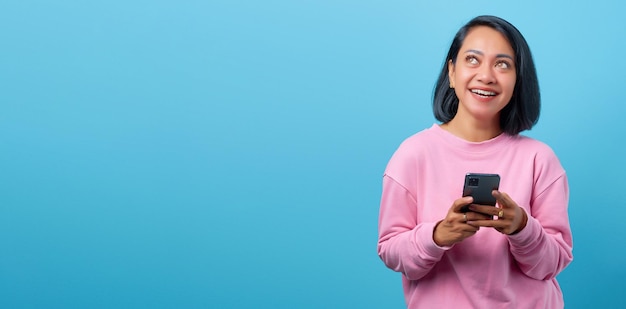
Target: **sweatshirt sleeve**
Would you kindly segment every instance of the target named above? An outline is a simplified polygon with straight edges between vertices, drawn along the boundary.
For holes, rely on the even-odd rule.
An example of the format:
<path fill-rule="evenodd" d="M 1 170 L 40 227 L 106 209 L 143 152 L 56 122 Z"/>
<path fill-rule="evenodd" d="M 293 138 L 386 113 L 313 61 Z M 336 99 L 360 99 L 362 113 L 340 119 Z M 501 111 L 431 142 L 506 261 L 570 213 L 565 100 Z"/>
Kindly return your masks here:
<path fill-rule="evenodd" d="M 378 254 L 387 267 L 395 271 L 401 272 L 410 280 L 416 280 L 426 275 L 442 257 L 445 251 L 451 248 L 437 246 L 432 238 L 435 222 L 417 224 L 417 204 L 415 199 L 408 190 L 386 174 L 383 178 L 383 184 L 379 220 L 379 227 Z"/>
<path fill-rule="evenodd" d="M 538 187 L 530 206 L 531 211 L 528 215 L 528 222 L 526 227 L 516 235 L 509 236 L 510 251 L 516 260 L 522 271 L 529 277 L 540 280 L 554 279 L 573 259 L 572 251 L 573 247 L 572 234 L 570 228 L 567 209 L 569 192 L 566 174 L 557 162 L 560 173 L 556 179 L 548 183 L 547 187 Z"/>

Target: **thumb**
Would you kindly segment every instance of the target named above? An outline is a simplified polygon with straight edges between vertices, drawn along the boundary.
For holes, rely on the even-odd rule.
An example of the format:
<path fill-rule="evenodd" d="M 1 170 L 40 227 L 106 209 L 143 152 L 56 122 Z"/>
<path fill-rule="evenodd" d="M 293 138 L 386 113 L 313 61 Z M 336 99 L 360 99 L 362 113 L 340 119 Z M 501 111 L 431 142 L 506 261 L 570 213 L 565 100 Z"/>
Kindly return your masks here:
<path fill-rule="evenodd" d="M 451 208 L 452 211 L 455 212 L 461 212 L 461 210 L 463 207 L 468 205 L 472 203 L 473 201 L 473 197 L 469 196 L 467 196 L 459 199 L 455 200 Z"/>
<path fill-rule="evenodd" d="M 496 199 L 497 203 L 499 204 L 501 208 L 510 208 L 514 207 L 514 203 L 511 199 L 507 193 L 501 192 L 497 190 L 492 190 L 492 194 Z"/>

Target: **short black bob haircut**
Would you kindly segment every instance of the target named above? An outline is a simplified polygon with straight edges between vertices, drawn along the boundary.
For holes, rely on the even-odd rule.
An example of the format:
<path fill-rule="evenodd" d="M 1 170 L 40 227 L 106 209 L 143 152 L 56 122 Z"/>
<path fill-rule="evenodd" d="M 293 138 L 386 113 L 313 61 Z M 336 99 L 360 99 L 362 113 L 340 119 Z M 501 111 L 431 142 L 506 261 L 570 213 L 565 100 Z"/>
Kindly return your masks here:
<path fill-rule="evenodd" d="M 528 44 L 518 29 L 505 20 L 494 16 L 479 16 L 472 19 L 458 31 L 453 40 L 433 92 L 433 109 L 435 118 L 443 123 L 447 123 L 453 119 L 457 112 L 459 101 L 453 89 L 449 87 L 448 62 L 456 63 L 459 51 L 469 31 L 476 26 L 487 26 L 501 33 L 508 41 L 515 53 L 516 82 L 511 100 L 500 113 L 500 125 L 502 130 L 509 135 L 516 135 L 522 131 L 531 129 L 537 122 L 540 114 L 540 94 L 537 75 L 533 59 Z"/>

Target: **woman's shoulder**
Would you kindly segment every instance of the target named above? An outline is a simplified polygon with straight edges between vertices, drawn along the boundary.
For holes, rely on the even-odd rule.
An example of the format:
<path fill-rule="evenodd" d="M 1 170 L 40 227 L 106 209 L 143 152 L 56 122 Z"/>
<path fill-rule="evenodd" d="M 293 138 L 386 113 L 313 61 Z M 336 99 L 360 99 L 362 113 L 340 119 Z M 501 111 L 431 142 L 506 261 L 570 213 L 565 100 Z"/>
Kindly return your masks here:
<path fill-rule="evenodd" d="M 553 155 L 554 153 L 553 149 L 546 143 L 542 141 L 528 136 L 522 135 L 517 135 L 512 138 L 512 142 L 520 149 L 542 154 L 549 155 Z"/>
<path fill-rule="evenodd" d="M 560 166 L 560 161 L 553 148 L 546 143 L 540 140 L 530 137 L 522 135 L 518 135 L 513 138 L 513 142 L 515 145 L 515 151 L 524 153 L 528 156 L 530 156 L 534 159 L 535 163 L 541 165 L 545 164 L 550 165 L 557 164 L 555 165 Z"/>
<path fill-rule="evenodd" d="M 403 140 L 394 152 L 389 162 L 388 169 L 393 169 L 393 167 L 399 167 L 401 170 L 409 166 L 415 166 L 420 159 L 423 158 L 428 149 L 432 139 L 433 140 L 433 132 L 432 128 L 427 128 L 411 135 Z"/>
<path fill-rule="evenodd" d="M 424 129 L 413 134 L 408 137 L 400 144 L 400 148 L 412 148 L 410 149 L 421 148 L 425 144 L 429 143 L 434 139 L 436 139 L 436 134 L 437 129 L 433 126 L 428 128 Z"/>

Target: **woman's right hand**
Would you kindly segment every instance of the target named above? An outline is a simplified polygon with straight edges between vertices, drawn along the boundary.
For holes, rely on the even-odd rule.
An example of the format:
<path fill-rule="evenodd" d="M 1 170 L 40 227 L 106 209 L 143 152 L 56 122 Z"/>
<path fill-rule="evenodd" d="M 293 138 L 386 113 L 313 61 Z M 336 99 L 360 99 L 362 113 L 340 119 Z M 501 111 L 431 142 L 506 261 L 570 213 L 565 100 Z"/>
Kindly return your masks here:
<path fill-rule="evenodd" d="M 433 239 L 438 246 L 446 247 L 462 241 L 467 238 L 475 234 L 479 230 L 479 226 L 474 226 L 467 224 L 467 220 L 476 220 L 485 219 L 487 216 L 473 212 L 461 212 L 462 207 L 472 203 L 474 199 L 470 196 L 468 196 L 455 200 L 444 219 L 437 223 L 433 232 Z"/>

